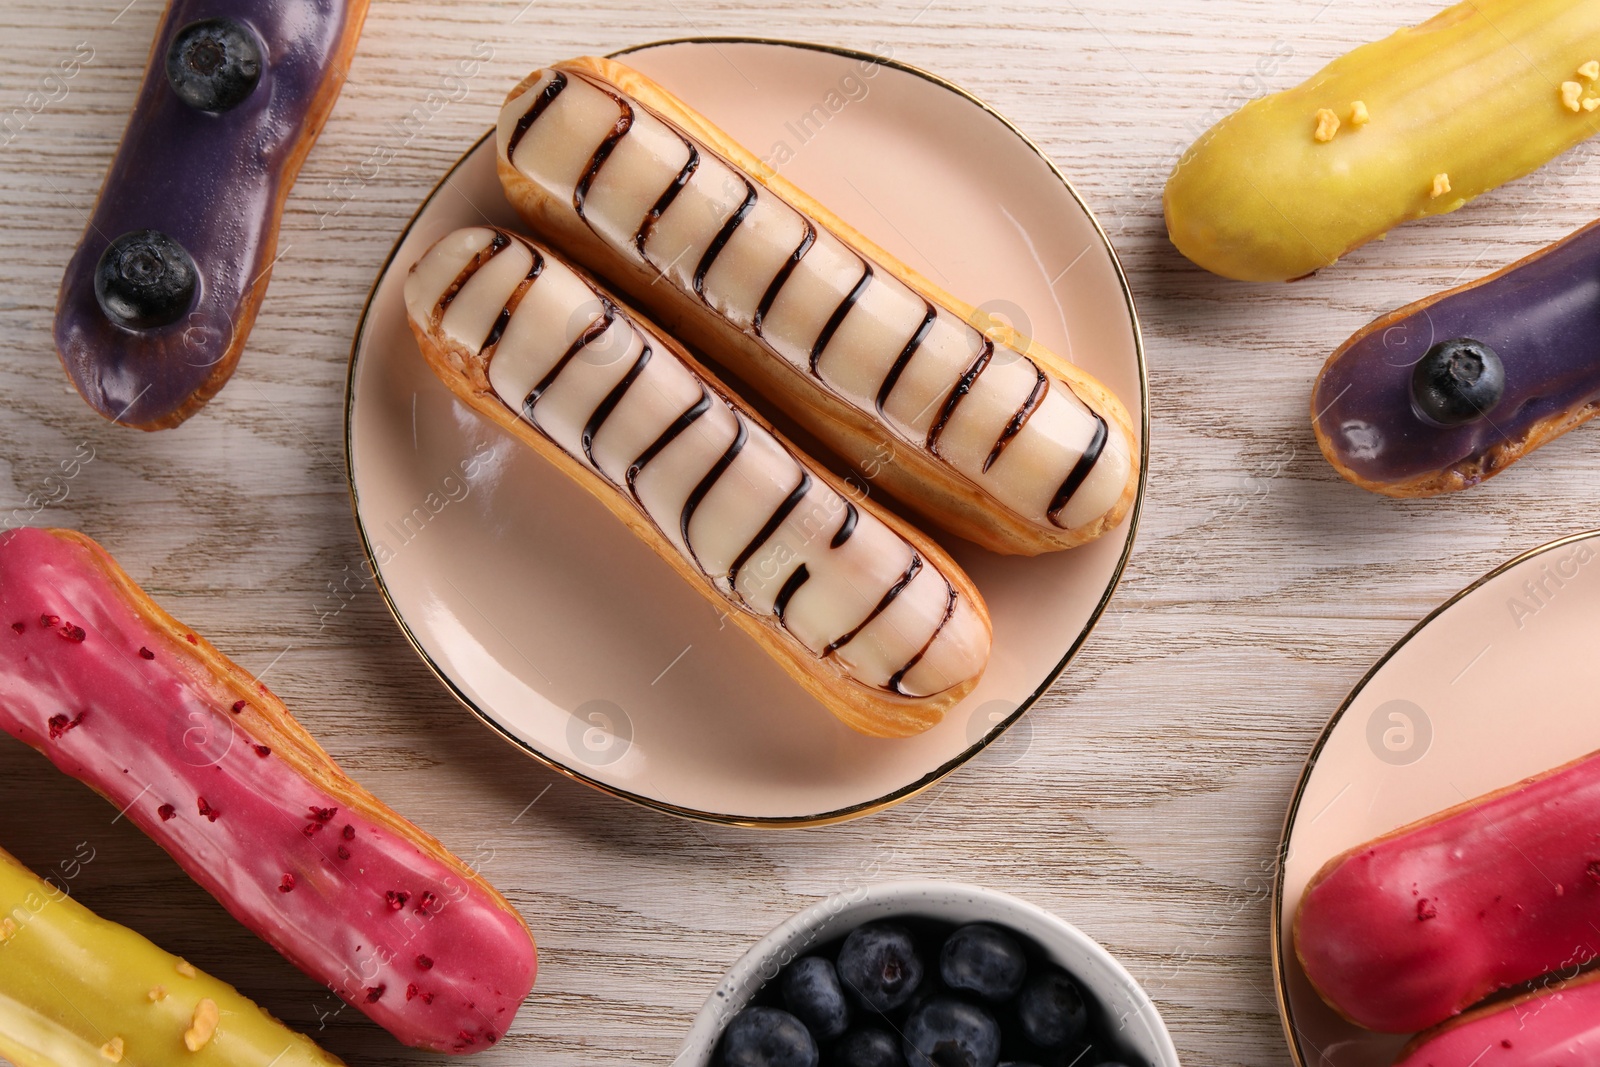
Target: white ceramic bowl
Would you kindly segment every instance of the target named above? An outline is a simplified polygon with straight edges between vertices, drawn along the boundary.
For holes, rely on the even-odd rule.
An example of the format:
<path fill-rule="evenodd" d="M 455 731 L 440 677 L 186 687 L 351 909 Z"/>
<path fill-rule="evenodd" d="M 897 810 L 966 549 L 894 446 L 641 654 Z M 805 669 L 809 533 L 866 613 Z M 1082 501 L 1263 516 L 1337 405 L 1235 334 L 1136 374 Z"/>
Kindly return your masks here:
<path fill-rule="evenodd" d="M 939 881 L 896 881 L 866 886 L 832 896 L 790 918 L 767 935 L 736 962 L 699 1012 L 675 1062 L 675 1067 L 708 1067 L 718 1038 L 728 1021 L 749 1002 L 755 992 L 787 963 L 869 921 L 907 914 L 955 923 L 986 921 L 1009 927 L 1034 941 L 1052 961 L 1067 970 L 1102 1006 L 1108 1026 L 1117 1032 L 1117 1043 L 1151 1067 L 1179 1067 L 1178 1057 L 1170 1036 L 1153 1002 L 1127 971 L 1104 948 L 1068 922 L 1015 896 L 969 884 Z"/>

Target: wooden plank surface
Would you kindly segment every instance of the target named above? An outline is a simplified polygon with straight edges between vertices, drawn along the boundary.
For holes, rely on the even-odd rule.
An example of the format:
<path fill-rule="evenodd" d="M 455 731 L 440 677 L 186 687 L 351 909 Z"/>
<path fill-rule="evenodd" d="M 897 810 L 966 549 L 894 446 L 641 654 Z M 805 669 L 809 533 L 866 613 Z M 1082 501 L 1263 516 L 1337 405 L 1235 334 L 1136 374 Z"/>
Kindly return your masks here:
<path fill-rule="evenodd" d="M 0 113 L 24 108 L 27 120 L 0 137 L 0 516 L 82 529 L 105 542 L 160 602 L 271 683 L 349 772 L 485 870 L 528 916 L 541 942 L 542 977 L 511 1035 L 480 1064 L 665 1062 L 723 969 L 769 927 L 821 896 L 876 878 L 927 876 L 976 880 L 1048 906 L 1108 945 L 1153 992 L 1189 1064 L 1283 1064 L 1268 957 L 1268 886 L 1283 810 L 1312 740 L 1353 683 L 1411 624 L 1455 590 L 1515 553 L 1592 525 L 1600 484 L 1600 438 L 1588 429 L 1541 450 L 1506 476 L 1452 500 L 1395 502 L 1341 483 L 1318 455 L 1305 414 L 1311 379 L 1330 347 L 1383 310 L 1506 263 L 1600 215 L 1591 145 L 1453 215 L 1408 228 L 1293 287 L 1225 283 L 1185 263 L 1165 241 L 1159 194 L 1171 162 L 1200 130 L 1252 95 L 1294 84 L 1349 47 L 1432 13 L 1428 0 L 1186 0 L 1131 4 L 1106 0 L 769 0 L 533 0 L 379 0 L 345 91 L 290 200 L 272 288 L 233 384 L 180 431 L 148 435 L 108 427 L 76 398 L 52 353 L 49 331 L 55 289 L 122 128 L 160 10 L 153 0 L 9 0 L 0 7 Z M 1016 121 L 1056 158 L 1104 221 L 1131 275 L 1149 348 L 1153 418 L 1149 496 L 1124 588 L 1080 658 L 1031 716 L 1027 742 L 978 759 L 938 788 L 889 813 L 834 828 L 776 833 L 696 826 L 615 802 L 531 764 L 474 723 L 415 658 L 373 590 L 351 577 L 361 557 L 344 482 L 343 403 L 348 346 L 370 281 L 418 200 L 493 117 L 504 89 L 542 61 L 701 32 L 767 34 L 881 49 L 966 85 Z M 257 943 L 106 805 L 17 744 L 0 742 L 0 843 L 37 868 L 51 867 L 87 840 L 96 854 L 72 885 L 83 901 L 223 976 L 357 1066 L 420 1061 Z M 394 126 L 484 41 L 493 55 L 415 136 Z M 65 487 L 47 480 L 80 447 L 95 456 Z M 66 81 L 49 74 L 85 48 L 92 57 Z M 356 170 L 379 147 L 395 156 L 375 173 Z"/>

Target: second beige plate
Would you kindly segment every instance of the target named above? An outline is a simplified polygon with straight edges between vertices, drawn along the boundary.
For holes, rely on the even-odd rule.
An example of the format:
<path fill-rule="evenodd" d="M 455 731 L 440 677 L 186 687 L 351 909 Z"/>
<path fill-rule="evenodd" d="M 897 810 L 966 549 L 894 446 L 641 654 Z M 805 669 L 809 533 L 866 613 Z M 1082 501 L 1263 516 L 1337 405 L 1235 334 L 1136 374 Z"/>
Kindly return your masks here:
<path fill-rule="evenodd" d="M 954 769 L 1015 722 L 1078 649 L 1111 595 L 1131 545 L 1138 508 L 1122 528 L 1088 547 L 1035 559 L 1002 558 L 944 538 L 988 601 L 994 625 L 994 657 L 979 688 L 938 727 L 914 739 L 868 739 L 841 725 L 583 490 L 454 399 L 425 366 L 406 325 L 401 291 L 408 268 L 430 244 L 454 228 L 489 222 L 516 226 L 496 180 L 492 141 L 470 150 L 421 206 L 375 286 L 355 341 L 349 382 L 347 448 L 357 519 L 381 588 L 402 628 L 434 671 L 469 708 L 530 755 L 613 794 L 679 814 L 747 824 L 817 823 L 875 810 L 911 795 Z M 625 60 L 664 84 L 878 242 L 939 283 L 1086 368 L 1117 392 L 1143 428 L 1146 380 L 1132 301 L 1114 254 L 1094 219 L 1058 171 L 1013 127 L 970 96 L 929 75 L 874 57 L 794 44 L 703 39 L 660 44 L 628 52 Z"/>
<path fill-rule="evenodd" d="M 1594 654 L 1595 635 L 1600 633 L 1600 535 L 1599 530 L 1554 542 L 1509 562 L 1456 596 L 1417 626 L 1374 667 L 1330 722 L 1307 765 L 1286 821 L 1275 896 L 1273 945 L 1280 1003 L 1291 1051 L 1299 1067 L 1388 1067 L 1408 1036 L 1373 1034 L 1341 1019 L 1318 997 L 1293 955 L 1293 918 L 1308 881 L 1332 857 L 1399 827 L 1600 749 L 1600 717 L 1594 713 L 1594 696 L 1600 677 Z"/>

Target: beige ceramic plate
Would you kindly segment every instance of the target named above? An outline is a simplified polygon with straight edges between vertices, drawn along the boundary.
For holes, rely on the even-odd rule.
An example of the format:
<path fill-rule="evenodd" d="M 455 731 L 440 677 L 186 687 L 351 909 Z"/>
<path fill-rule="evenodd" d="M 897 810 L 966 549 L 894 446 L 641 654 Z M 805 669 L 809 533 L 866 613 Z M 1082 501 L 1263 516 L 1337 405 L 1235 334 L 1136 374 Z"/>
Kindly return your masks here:
<path fill-rule="evenodd" d="M 876 810 L 927 787 L 997 737 L 1048 686 L 1088 634 L 1121 574 L 1137 517 L 1091 546 L 1038 559 L 1003 559 L 949 538 L 945 543 L 979 585 L 994 618 L 994 655 L 982 684 L 942 725 L 912 740 L 868 739 L 841 725 L 589 496 L 527 449 L 457 402 L 427 369 L 406 326 L 401 291 L 407 269 L 432 242 L 458 226 L 516 222 L 495 178 L 493 144 L 485 139 L 468 152 L 422 205 L 374 287 L 355 342 L 349 381 L 347 452 L 357 520 L 384 594 L 404 631 L 436 673 L 467 706 L 528 754 L 608 792 L 675 813 L 749 824 L 821 822 Z M 1026 138 L 976 99 L 929 75 L 873 57 L 794 44 L 702 39 L 653 45 L 627 53 L 626 60 L 677 93 L 879 242 L 952 291 L 1015 323 L 1105 381 L 1144 422 L 1145 368 L 1130 294 L 1106 237 L 1066 181 Z"/>
<path fill-rule="evenodd" d="M 1460 593 L 1418 625 L 1373 668 L 1333 718 L 1311 755 L 1287 817 L 1275 893 L 1273 946 L 1280 1007 L 1292 1053 L 1300 1067 L 1388 1067 L 1408 1036 L 1371 1034 L 1339 1018 L 1317 997 L 1294 956 L 1290 930 L 1305 886 L 1325 862 L 1342 852 L 1411 822 L 1600 749 L 1600 718 L 1593 711 L 1596 676 L 1594 637 L 1600 630 L 1600 530 L 1552 543 L 1513 560 Z"/>

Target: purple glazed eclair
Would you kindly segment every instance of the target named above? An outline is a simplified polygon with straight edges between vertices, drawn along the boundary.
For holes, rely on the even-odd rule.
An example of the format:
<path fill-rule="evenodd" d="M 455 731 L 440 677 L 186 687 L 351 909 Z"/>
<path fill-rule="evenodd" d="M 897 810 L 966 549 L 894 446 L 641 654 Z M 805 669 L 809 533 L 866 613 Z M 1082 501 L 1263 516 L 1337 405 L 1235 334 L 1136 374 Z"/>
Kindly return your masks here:
<path fill-rule="evenodd" d="M 1600 365 L 1592 351 L 1600 332 L 1600 224 L 1593 224 L 1483 279 L 1437 294 L 1381 317 L 1346 341 L 1326 362 L 1311 397 L 1312 426 L 1324 455 L 1344 479 L 1371 491 L 1395 497 L 1429 496 L 1468 488 L 1496 474 L 1527 453 L 1593 417 L 1600 406 Z"/>
<path fill-rule="evenodd" d="M 524 920 L 501 894 L 435 840 L 348 778 L 266 687 L 152 602 L 97 543 L 73 531 L 20 528 L 0 536 L 0 727 L 42 753 L 59 768 L 102 794 L 239 920 L 293 963 L 409 1046 L 454 1053 L 481 1051 L 503 1036 L 536 977 L 536 948 Z"/>
<path fill-rule="evenodd" d="M 85 232 L 64 274 L 55 316 L 53 339 L 66 372 L 89 405 L 111 421 L 146 430 L 174 427 L 196 412 L 232 375 L 268 284 L 285 197 L 339 94 L 369 0 L 173 0 L 157 31 L 142 87 Z"/>

